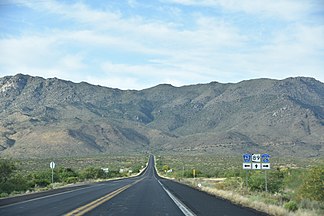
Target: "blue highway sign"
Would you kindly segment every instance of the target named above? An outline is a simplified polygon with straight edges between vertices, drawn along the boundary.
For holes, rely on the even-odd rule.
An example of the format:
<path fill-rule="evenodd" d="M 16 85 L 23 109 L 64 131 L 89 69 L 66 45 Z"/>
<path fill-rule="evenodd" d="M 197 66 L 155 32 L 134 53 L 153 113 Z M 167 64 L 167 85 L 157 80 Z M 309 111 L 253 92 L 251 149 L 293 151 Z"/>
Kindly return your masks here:
<path fill-rule="evenodd" d="M 244 163 L 250 163 L 251 161 L 251 154 L 244 154 L 243 157 Z"/>
<path fill-rule="evenodd" d="M 264 163 L 269 163 L 270 161 L 269 157 L 270 159 L 270 155 L 268 154 L 262 154 L 261 156 L 263 164 Z"/>

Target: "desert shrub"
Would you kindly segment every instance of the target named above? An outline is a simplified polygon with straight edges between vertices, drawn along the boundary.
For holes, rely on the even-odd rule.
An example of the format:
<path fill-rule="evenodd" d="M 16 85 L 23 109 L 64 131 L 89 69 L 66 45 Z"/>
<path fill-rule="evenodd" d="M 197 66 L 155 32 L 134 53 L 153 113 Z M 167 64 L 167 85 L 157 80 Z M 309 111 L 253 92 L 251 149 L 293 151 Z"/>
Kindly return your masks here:
<path fill-rule="evenodd" d="M 226 178 L 233 177 L 239 177 L 241 174 L 241 170 L 237 169 L 228 169 L 230 170 L 226 170 L 224 174 L 224 175 Z"/>
<path fill-rule="evenodd" d="M 44 170 L 42 171 L 38 171 L 31 174 L 28 177 L 34 184 L 35 187 L 45 187 L 51 183 L 52 179 L 52 174 L 51 170 Z M 54 172 L 54 174 L 53 178 L 54 182 L 58 182 L 59 180 L 59 178 L 57 172 Z"/>
<path fill-rule="evenodd" d="M 136 164 L 132 166 L 132 169 L 133 173 L 139 173 L 142 168 L 142 165 L 140 164 Z"/>
<path fill-rule="evenodd" d="M 306 199 L 318 201 L 323 201 L 324 199 L 324 165 L 314 167 L 307 171 L 303 177 L 303 182 L 297 192 L 297 196 L 299 200 L 304 199 Z"/>
<path fill-rule="evenodd" d="M 60 182 L 66 182 L 68 183 L 68 179 L 72 178 L 76 178 L 78 177 L 78 173 L 73 170 L 74 169 L 69 168 L 65 168 L 61 167 L 62 168 L 59 168 L 57 172 L 58 176 Z M 72 180 L 69 180 L 70 181 Z"/>
<path fill-rule="evenodd" d="M 115 178 L 120 177 L 123 175 L 117 170 L 112 170 L 110 171 L 109 171 L 107 175 L 109 179 L 110 178 Z"/>
<path fill-rule="evenodd" d="M 91 179 L 106 178 L 107 176 L 105 172 L 100 168 L 99 168 L 90 167 L 86 168 L 80 172 L 80 177 L 83 179 Z"/>
<path fill-rule="evenodd" d="M 16 170 L 16 167 L 13 161 L 9 160 L 0 159 L 0 174 L 1 172 L 0 179 L 0 184 L 6 182 Z"/>
<path fill-rule="evenodd" d="M 9 160 L 0 160 L 0 174 L 1 172 L 0 179 L 0 193 L 5 194 L 10 194 L 15 191 L 19 192 L 28 190 L 30 185 L 29 185 L 27 180 L 26 177 L 16 173 L 17 169 L 13 161 Z"/>
<path fill-rule="evenodd" d="M 9 194 L 5 192 L 1 192 L 3 193 L 0 193 L 0 198 L 5 197 L 7 197 Z"/>
<path fill-rule="evenodd" d="M 187 178 L 192 178 L 194 177 L 193 172 L 193 170 L 189 169 L 191 170 L 185 170 L 184 173 L 184 177 Z M 195 169 L 195 177 L 199 177 L 203 176 L 203 173 L 199 170 Z"/>
<path fill-rule="evenodd" d="M 277 170 L 275 171 L 271 171 L 267 173 L 267 184 L 268 192 L 269 192 L 273 193 L 281 191 L 282 188 L 283 190 L 284 184 L 283 179 L 284 181 L 284 175 L 281 171 Z M 257 172 L 252 172 L 250 176 L 249 177 L 248 184 L 249 188 L 253 191 L 265 191 L 265 176 L 264 172 L 260 172 L 256 171 Z"/>
<path fill-rule="evenodd" d="M 294 201 L 290 201 L 284 204 L 284 208 L 288 210 L 289 211 L 296 212 L 294 211 L 298 210 L 298 206 L 296 202 Z"/>
<path fill-rule="evenodd" d="M 65 182 L 69 184 L 78 182 L 78 177 L 74 176 L 72 176 L 67 178 L 66 177 Z"/>
<path fill-rule="evenodd" d="M 300 200 L 299 204 L 300 208 L 309 209 L 324 209 L 324 203 L 319 201 L 315 201 L 307 199 L 304 199 Z"/>
<path fill-rule="evenodd" d="M 228 190 L 232 190 L 241 189 L 243 187 L 243 183 L 242 178 L 238 177 L 230 177 L 232 178 L 227 178 L 224 182 L 224 188 L 222 188 Z"/>
<path fill-rule="evenodd" d="M 21 191 L 27 191 L 30 187 L 30 185 L 26 177 L 21 175 L 22 174 L 15 174 L 10 180 L 10 181 L 14 186 L 14 191 L 20 192 Z"/>
<path fill-rule="evenodd" d="M 299 169 L 291 170 L 293 169 L 288 169 L 286 173 L 285 172 L 284 183 L 285 187 L 290 189 L 295 190 L 297 188 L 299 188 L 302 183 L 302 179 L 300 178 L 301 174 L 302 176 L 303 170 Z"/>
<path fill-rule="evenodd" d="M 45 187 L 51 184 L 50 180 L 48 179 L 38 178 L 40 179 L 34 179 L 33 182 L 34 187 Z"/>
<path fill-rule="evenodd" d="M 254 172 L 249 176 L 248 183 L 249 188 L 253 191 L 264 191 L 265 189 L 265 182 L 264 175 L 260 172 Z"/>

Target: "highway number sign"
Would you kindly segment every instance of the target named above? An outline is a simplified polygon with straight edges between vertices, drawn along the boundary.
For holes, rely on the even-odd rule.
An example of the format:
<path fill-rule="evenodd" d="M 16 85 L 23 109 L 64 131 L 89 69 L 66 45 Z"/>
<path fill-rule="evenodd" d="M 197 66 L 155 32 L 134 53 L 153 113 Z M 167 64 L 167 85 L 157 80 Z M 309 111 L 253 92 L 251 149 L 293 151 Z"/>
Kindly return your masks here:
<path fill-rule="evenodd" d="M 251 165 L 253 164 L 249 163 L 243 163 L 243 169 L 251 169 Z"/>
<path fill-rule="evenodd" d="M 259 154 L 252 154 L 252 162 L 260 162 L 261 160 L 261 155 Z"/>
<path fill-rule="evenodd" d="M 252 169 L 257 170 L 261 169 L 261 164 L 259 163 L 252 163 Z"/>
<path fill-rule="evenodd" d="M 53 169 L 55 168 L 55 164 L 52 160 L 52 162 L 50 162 L 50 168 Z"/>
<path fill-rule="evenodd" d="M 263 154 L 261 155 L 262 161 L 262 163 L 269 163 L 270 161 L 269 157 L 270 159 L 270 155 L 268 154 Z"/>
<path fill-rule="evenodd" d="M 244 163 L 250 163 L 251 161 L 251 154 L 245 154 L 244 153 L 243 158 Z"/>
<path fill-rule="evenodd" d="M 262 169 L 266 170 L 264 169 L 270 169 L 270 163 L 262 163 Z"/>

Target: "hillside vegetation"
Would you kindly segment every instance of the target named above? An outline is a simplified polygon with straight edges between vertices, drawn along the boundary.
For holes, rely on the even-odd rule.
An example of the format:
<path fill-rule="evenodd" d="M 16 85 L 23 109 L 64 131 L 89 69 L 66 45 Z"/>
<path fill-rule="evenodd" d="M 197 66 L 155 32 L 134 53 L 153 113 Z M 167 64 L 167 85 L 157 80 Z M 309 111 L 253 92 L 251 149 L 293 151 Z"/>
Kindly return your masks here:
<path fill-rule="evenodd" d="M 304 157 L 323 157 L 324 147 L 324 84 L 312 78 L 300 77 L 281 80 L 260 79 L 224 84 L 215 82 L 204 84 L 176 87 L 164 84 L 140 91 L 115 89 L 83 83 L 75 83 L 54 78 L 48 79 L 19 74 L 0 78 L 0 153 L 2 157 L 27 158 L 73 156 L 107 153 L 142 152 L 193 152 L 224 154 L 251 152 L 266 152 L 281 155 L 289 154 Z"/>

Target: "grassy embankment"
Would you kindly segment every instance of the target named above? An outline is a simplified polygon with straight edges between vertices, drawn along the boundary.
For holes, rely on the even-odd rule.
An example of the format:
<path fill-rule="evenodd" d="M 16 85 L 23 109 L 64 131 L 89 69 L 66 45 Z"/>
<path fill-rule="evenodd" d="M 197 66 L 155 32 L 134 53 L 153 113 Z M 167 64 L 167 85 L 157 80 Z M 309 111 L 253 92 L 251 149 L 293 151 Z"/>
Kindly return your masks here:
<path fill-rule="evenodd" d="M 210 155 L 185 155 L 181 156 L 177 155 L 165 155 L 156 157 L 157 170 L 165 176 L 189 185 L 196 188 L 229 200 L 240 205 L 249 207 L 274 215 L 324 215 L 324 159 L 297 159 L 287 158 L 281 159 L 275 158 L 271 158 L 271 170 L 267 172 L 268 188 L 268 192 L 265 192 L 265 180 L 264 171 L 258 171 L 252 170 L 247 173 L 242 168 L 242 161 L 241 156 L 229 157 Z M 246 179 L 248 173 L 248 186 L 246 184 Z M 193 175 L 193 169 L 195 169 L 195 179 Z M 166 172 L 172 169 L 172 172 Z"/>
<path fill-rule="evenodd" d="M 98 155 L 96 156 L 67 158 L 45 159 L 38 159 L 10 160 L 0 159 L 0 197 L 14 196 L 14 195 L 40 191 L 47 190 L 73 184 L 79 183 L 99 181 L 110 179 L 128 177 L 137 174 L 146 164 L 148 160 L 148 155 Z M 54 184 L 51 183 L 52 173 L 49 165 L 51 161 L 55 161 L 56 165 L 54 172 Z M 100 168 L 109 168 L 109 172 L 107 173 Z"/>

